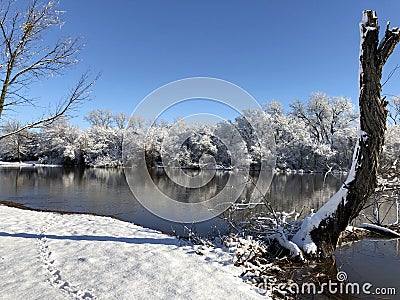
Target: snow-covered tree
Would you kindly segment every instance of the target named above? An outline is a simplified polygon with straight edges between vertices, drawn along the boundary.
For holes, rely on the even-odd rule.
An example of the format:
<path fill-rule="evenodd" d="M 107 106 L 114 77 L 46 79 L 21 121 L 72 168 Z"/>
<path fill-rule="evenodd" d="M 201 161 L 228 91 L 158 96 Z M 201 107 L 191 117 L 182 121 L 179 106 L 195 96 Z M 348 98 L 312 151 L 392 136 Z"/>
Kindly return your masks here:
<path fill-rule="evenodd" d="M 213 136 L 217 137 L 220 142 L 217 146 L 218 151 L 216 154 L 216 162 L 222 164 L 223 167 L 235 167 L 239 168 L 249 166 L 252 161 L 247 148 L 246 143 L 243 137 L 240 133 L 237 127 L 234 123 L 227 121 L 222 121 L 217 124 L 215 130 L 214 128 Z"/>
<path fill-rule="evenodd" d="M 302 121 L 310 134 L 313 142 L 311 149 L 312 163 L 310 167 L 315 170 L 326 170 L 333 166 L 344 168 L 348 167 L 350 157 L 347 150 L 349 145 L 349 140 L 345 138 L 350 129 L 354 127 L 357 116 L 354 111 L 354 107 L 349 98 L 337 97 L 330 97 L 322 93 L 313 93 L 307 103 L 304 103 L 299 100 L 294 101 L 291 105 L 291 115 L 298 120 Z M 350 147 L 354 146 L 351 143 Z"/>
<path fill-rule="evenodd" d="M 274 101 L 264 105 L 264 109 L 270 117 L 268 121 L 272 127 L 272 131 L 274 136 L 276 148 L 276 165 L 278 168 L 283 170 L 288 169 L 295 169 L 312 170 L 312 147 L 314 144 L 310 132 L 304 129 L 308 128 L 305 123 L 292 115 L 285 115 L 280 104 Z"/>
<path fill-rule="evenodd" d="M 2 140 L 0 144 L 0 159 L 7 161 L 20 161 L 27 159 L 32 158 L 32 151 L 34 147 L 35 143 L 32 143 L 34 133 L 29 132 L 27 129 L 16 134 L 10 136 Z M 7 122 L 1 126 L 1 133 L 5 134 L 16 131 L 23 125 L 18 121 L 14 120 Z"/>
<path fill-rule="evenodd" d="M 306 253 L 318 255 L 324 257 L 331 256 L 335 250 L 340 234 L 359 213 L 377 186 L 377 176 L 379 161 L 384 141 L 388 112 L 386 108 L 388 103 L 381 96 L 381 87 L 382 70 L 387 60 L 400 40 L 400 28 L 389 28 L 388 22 L 383 39 L 379 42 L 379 31 L 378 20 L 374 11 L 363 11 L 363 17 L 360 26 L 361 37 L 359 84 L 360 128 L 354 153 L 352 165 L 348 178 L 336 194 L 314 214 L 312 214 L 305 219 L 300 229 L 291 240 Z"/>
<path fill-rule="evenodd" d="M 38 140 L 39 142 L 39 153 L 38 153 L 40 161 L 44 163 L 52 163 L 70 165 L 75 165 L 83 163 L 81 155 L 82 132 L 76 126 L 72 126 L 66 118 L 60 118 L 52 123 L 51 125 L 45 127 L 40 131 Z"/>
<path fill-rule="evenodd" d="M 385 169 L 392 168 L 397 168 L 397 166 L 400 166 L 400 125 L 392 125 L 388 127 L 386 132 L 385 143 L 382 154 L 381 161 L 381 167 Z M 400 168 L 399 170 L 396 171 L 400 171 Z"/>
<path fill-rule="evenodd" d="M 90 123 L 91 126 L 106 127 L 111 127 L 113 123 L 113 114 L 110 110 L 100 109 L 95 109 L 97 110 L 92 110 L 88 112 L 87 116 L 84 117 L 85 120 Z"/>
<path fill-rule="evenodd" d="M 200 161 L 207 156 L 214 157 L 216 163 L 221 166 L 228 165 L 229 158 L 225 148 L 217 136 L 214 135 L 214 130 L 215 126 L 202 124 L 188 124 L 182 119 L 178 119 L 173 124 L 169 125 L 164 124 L 160 126 L 166 130 L 163 135 L 161 154 L 164 165 L 168 166 L 179 167 L 200 168 L 198 167 L 209 168 L 216 167 L 209 165 L 200 165 L 206 161 Z"/>
<path fill-rule="evenodd" d="M 249 156 L 252 161 L 251 168 L 256 169 L 260 169 L 261 163 L 263 161 L 269 161 L 273 155 L 275 161 L 275 150 L 273 138 L 274 138 L 273 131 L 271 125 L 273 121 L 270 115 L 265 113 L 261 108 L 256 110 L 249 110 L 244 112 L 243 116 L 237 117 L 234 124 L 241 135 L 246 144 Z"/>
<path fill-rule="evenodd" d="M 115 114 L 113 117 L 115 124 L 117 128 L 122 130 L 123 129 L 126 127 L 128 121 L 128 117 L 125 112 L 122 112 Z"/>
<path fill-rule="evenodd" d="M 264 104 L 263 106 L 263 110 L 269 115 L 270 115 L 273 128 L 273 132 L 276 146 L 280 146 L 284 144 L 284 139 L 285 141 L 286 134 L 284 129 L 287 123 L 287 117 L 284 113 L 283 109 L 282 104 L 281 104 L 275 100 L 272 101 Z"/>
<path fill-rule="evenodd" d="M 124 131 L 113 127 L 92 126 L 85 131 L 84 139 L 83 156 L 85 160 L 85 164 L 89 166 L 104 167 L 114 167 L 122 165 L 122 147 Z"/>

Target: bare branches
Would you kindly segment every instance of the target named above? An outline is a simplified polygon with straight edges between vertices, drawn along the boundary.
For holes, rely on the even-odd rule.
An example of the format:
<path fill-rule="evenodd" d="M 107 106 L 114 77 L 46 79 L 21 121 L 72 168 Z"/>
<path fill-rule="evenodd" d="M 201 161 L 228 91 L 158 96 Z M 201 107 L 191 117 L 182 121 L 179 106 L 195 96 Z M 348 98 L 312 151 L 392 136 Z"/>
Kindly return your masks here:
<path fill-rule="evenodd" d="M 89 74 L 85 72 L 81 77 L 78 82 L 72 90 L 66 100 L 59 103 L 53 113 L 46 117 L 44 117 L 37 121 L 24 125 L 13 131 L 7 133 L 0 136 L 0 140 L 19 133 L 28 129 L 36 128 L 49 125 L 62 116 L 66 114 L 66 112 L 75 109 L 78 105 L 84 101 L 88 100 L 89 96 L 90 89 L 100 76 L 100 73 L 93 80 L 89 81 Z"/>
<path fill-rule="evenodd" d="M 394 125 L 398 125 L 400 121 L 400 96 L 392 96 L 389 101 L 389 106 L 390 108 L 389 113 L 389 117 L 392 122 Z"/>
<path fill-rule="evenodd" d="M 95 110 L 89 111 L 87 117 L 86 115 L 84 119 L 88 122 L 93 126 L 98 126 L 107 128 L 111 127 L 114 118 L 113 113 L 109 110 L 101 109 L 97 109 Z"/>
<path fill-rule="evenodd" d="M 44 34 L 53 27 L 62 25 L 60 18 L 61 12 L 57 11 L 55 2 L 41 3 L 37 0 L 33 0 L 24 11 L 19 11 L 15 5 L 15 1 L 10 0 L 0 4 L 0 52 L 0 120 L 5 108 L 10 109 L 20 105 L 33 105 L 34 99 L 28 97 L 25 92 L 29 90 L 29 84 L 37 80 L 41 80 L 54 75 L 60 75 L 67 69 L 78 62 L 78 54 L 83 46 L 80 38 L 69 38 L 57 41 L 52 45 L 46 45 L 43 38 Z M 25 125 L 30 128 L 49 122 L 53 117 L 58 118 L 73 106 L 83 100 L 82 96 L 97 78 L 88 83 L 88 75 L 84 74 L 66 102 L 59 104 L 55 112 L 50 117 Z"/>
<path fill-rule="evenodd" d="M 400 67 L 400 66 L 398 63 L 393 70 L 391 70 L 387 78 L 384 83 L 383 82 L 381 86 L 383 87 L 391 78 Z"/>
<path fill-rule="evenodd" d="M 81 48 L 78 43 L 79 43 L 79 38 L 73 40 L 71 39 L 67 39 L 63 41 L 57 43 L 52 50 L 46 53 L 34 62 L 30 64 L 16 72 L 9 82 L 10 85 L 15 83 L 22 84 L 26 84 L 28 80 L 32 80 L 32 76 L 38 78 L 45 76 L 49 74 L 60 74 L 60 71 L 69 66 L 74 64 L 79 61 L 73 57 L 78 53 Z M 18 82 L 17 80 L 25 74 L 25 78 Z"/>

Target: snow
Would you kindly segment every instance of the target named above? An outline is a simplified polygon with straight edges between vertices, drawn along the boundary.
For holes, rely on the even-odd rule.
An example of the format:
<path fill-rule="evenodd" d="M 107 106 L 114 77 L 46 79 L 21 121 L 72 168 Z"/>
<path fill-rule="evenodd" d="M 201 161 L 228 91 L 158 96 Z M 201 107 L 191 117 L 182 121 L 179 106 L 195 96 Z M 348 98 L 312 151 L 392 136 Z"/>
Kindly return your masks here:
<path fill-rule="evenodd" d="M 364 10 L 362 17 L 362 23 L 368 23 L 368 15 Z"/>
<path fill-rule="evenodd" d="M 36 161 L 32 161 L 18 162 L 8 162 L 0 161 L 0 166 L 3 167 L 59 167 L 62 165 L 48 164 L 42 164 Z"/>
<path fill-rule="evenodd" d="M 360 138 L 364 141 L 362 142 L 366 142 L 368 140 L 369 136 L 365 131 L 361 130 L 360 129 L 359 134 Z"/>
<path fill-rule="evenodd" d="M 346 228 L 346 231 L 353 232 L 358 230 L 363 231 L 367 230 L 363 228 L 350 225 L 349 224 Z"/>
<path fill-rule="evenodd" d="M 373 224 L 366 223 L 362 223 L 359 227 L 364 229 L 368 229 L 372 231 L 377 231 L 382 233 L 386 233 L 388 235 L 396 237 L 400 237 L 400 234 L 395 231 L 392 230 L 388 228 Z"/>
<path fill-rule="evenodd" d="M 349 173 L 344 185 L 346 186 L 352 182 L 355 178 L 356 172 L 356 170 L 359 166 L 358 161 L 358 157 L 360 150 L 360 140 L 365 138 L 366 140 L 368 136 L 368 135 L 360 129 L 358 131 L 358 136 L 357 140 L 353 154 L 352 163 Z"/>
<path fill-rule="evenodd" d="M 291 241 L 287 240 L 287 239 L 282 227 L 278 227 L 278 233 L 274 235 L 274 237 L 279 243 L 284 248 L 289 250 L 293 258 L 294 257 L 300 257 L 301 260 L 304 260 L 304 258 L 302 254 L 302 252 L 296 244 Z"/>
<path fill-rule="evenodd" d="M 232 265 L 233 254 L 221 248 L 209 248 L 193 245 L 173 237 L 129 223 L 106 217 L 86 215 L 66 215 L 44 212 L 37 212 L 8 207 L 0 205 L 0 290 L 2 299 L 162 299 L 267 299 L 239 277 L 242 270 Z"/>
<path fill-rule="evenodd" d="M 311 230 L 314 228 L 312 220 L 312 217 L 316 214 L 312 212 L 304 219 L 300 229 L 294 236 L 293 235 L 292 242 L 299 246 L 305 253 L 314 254 L 316 253 L 317 249 L 316 245 L 315 244 L 312 240 L 310 234 Z"/>

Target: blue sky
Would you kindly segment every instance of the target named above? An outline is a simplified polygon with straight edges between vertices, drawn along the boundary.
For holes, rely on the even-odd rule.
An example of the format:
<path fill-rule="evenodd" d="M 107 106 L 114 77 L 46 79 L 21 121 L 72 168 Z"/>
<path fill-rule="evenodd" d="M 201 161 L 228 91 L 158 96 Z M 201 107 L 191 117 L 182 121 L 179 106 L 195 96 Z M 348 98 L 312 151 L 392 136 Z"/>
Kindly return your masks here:
<path fill-rule="evenodd" d="M 287 106 L 294 99 L 306 100 L 311 92 L 321 91 L 329 95 L 351 97 L 356 104 L 358 89 L 359 25 L 362 9 L 377 10 L 382 32 L 388 19 L 392 22 L 392 26 L 400 26 L 400 0 L 334 1 L 307 0 L 261 1 L 169 1 L 163 0 L 135 1 L 61 0 L 59 8 L 66 11 L 63 17 L 66 25 L 51 34 L 62 37 L 71 36 L 83 36 L 87 47 L 82 51 L 80 64 L 63 77 L 46 80 L 32 86 L 32 94 L 40 98 L 39 103 L 44 106 L 49 102 L 59 100 L 79 77 L 80 73 L 90 67 L 93 73 L 102 72 L 102 76 L 93 89 L 93 100 L 83 105 L 72 122 L 83 127 L 88 126 L 82 118 L 90 109 L 101 108 L 109 109 L 115 112 L 124 111 L 129 114 L 144 97 L 158 87 L 179 79 L 198 76 L 215 77 L 229 81 L 243 88 L 261 103 L 275 99 Z M 219 113 L 219 107 L 197 104 L 178 108 L 165 116 L 169 117 L 199 112 Z M 395 74 L 382 92 L 390 94 L 400 94 L 400 72 Z M 400 53 L 397 49 L 385 68 L 387 74 L 400 60 Z M 29 118 L 36 113 L 21 111 L 22 117 Z"/>

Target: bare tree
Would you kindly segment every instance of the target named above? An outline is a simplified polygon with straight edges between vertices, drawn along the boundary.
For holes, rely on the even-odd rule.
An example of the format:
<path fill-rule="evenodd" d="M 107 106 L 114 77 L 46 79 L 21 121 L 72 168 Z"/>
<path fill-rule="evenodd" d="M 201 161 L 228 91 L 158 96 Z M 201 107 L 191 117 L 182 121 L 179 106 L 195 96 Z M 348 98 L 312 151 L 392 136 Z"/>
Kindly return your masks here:
<path fill-rule="evenodd" d="M 34 106 L 34 100 L 27 95 L 31 82 L 44 79 L 56 75 L 62 75 L 64 71 L 78 62 L 78 54 L 82 47 L 79 38 L 60 40 L 51 45 L 46 45 L 43 39 L 46 33 L 52 29 L 62 25 L 60 18 L 61 12 L 57 11 L 55 2 L 41 3 L 37 0 L 33 0 L 22 12 L 14 1 L 0 1 L 0 34 L 1 38 L 0 69 L 0 121 L 3 117 L 6 110 L 15 110 L 17 106 L 26 105 Z M 53 111 L 37 120 L 22 126 L 13 132 L 0 136 L 0 139 L 40 125 L 45 125 L 50 123 L 66 113 L 88 97 L 87 92 L 98 76 L 93 80 L 89 80 L 88 73 L 84 73 L 75 86 L 64 100 L 57 104 Z"/>
<path fill-rule="evenodd" d="M 400 122 L 400 96 L 394 96 L 390 98 L 389 103 L 390 106 L 389 117 L 391 121 L 394 125 L 398 125 Z"/>
<path fill-rule="evenodd" d="M 377 172 L 385 134 L 388 111 L 387 110 L 387 101 L 381 98 L 381 87 L 382 70 L 387 60 L 394 50 L 400 39 L 400 28 L 389 28 L 388 22 L 383 39 L 379 42 L 379 29 L 377 16 L 374 11 L 368 10 L 363 12 L 363 18 L 360 24 L 361 38 L 359 88 L 360 126 L 359 137 L 355 148 L 351 170 L 347 179 L 338 192 L 322 207 L 314 214 L 305 219 L 301 228 L 291 240 L 306 252 L 325 257 L 331 256 L 335 249 L 340 234 L 359 213 L 377 186 Z"/>
<path fill-rule="evenodd" d="M 128 120 L 128 117 L 125 112 L 121 112 L 119 113 L 114 115 L 114 120 L 117 126 L 117 128 L 122 129 L 124 129 L 127 124 Z"/>
<path fill-rule="evenodd" d="M 132 129 L 143 129 L 143 128 L 145 125 L 145 119 L 139 116 L 130 116 L 128 120 L 128 127 Z M 161 120 L 162 123 L 165 120 Z M 167 126 L 166 124 L 165 126 Z"/>
<path fill-rule="evenodd" d="M 101 109 L 97 109 L 95 110 L 89 111 L 87 116 L 85 116 L 85 120 L 89 122 L 92 126 L 109 127 L 112 125 L 114 116 L 110 110 Z"/>

